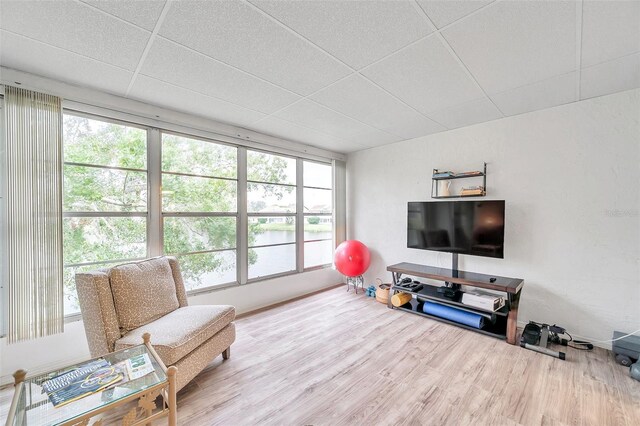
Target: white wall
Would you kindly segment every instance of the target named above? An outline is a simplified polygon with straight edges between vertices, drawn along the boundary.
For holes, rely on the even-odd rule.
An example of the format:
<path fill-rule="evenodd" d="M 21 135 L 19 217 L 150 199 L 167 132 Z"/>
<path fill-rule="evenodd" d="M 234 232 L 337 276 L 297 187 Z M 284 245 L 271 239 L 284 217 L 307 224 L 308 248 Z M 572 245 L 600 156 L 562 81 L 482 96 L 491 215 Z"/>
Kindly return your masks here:
<path fill-rule="evenodd" d="M 501 259 L 460 256 L 460 269 L 490 274 L 523 278 L 525 282 L 519 313 L 520 323 L 530 319 L 563 325 L 574 334 L 607 340 L 614 329 L 632 332 L 640 327 L 640 91 L 633 90 L 397 143 L 350 154 L 347 167 L 348 238 L 362 240 L 372 250 L 372 264 L 365 276 L 367 283 L 378 277 L 391 281 L 385 266 L 404 261 L 450 268 L 451 255 L 406 248 L 407 201 L 430 200 L 431 174 L 433 168 L 457 171 L 476 170 L 488 163 L 488 199 L 506 199 L 505 258 Z"/>
<path fill-rule="evenodd" d="M 12 373 L 19 369 L 27 369 L 29 376 L 85 360 L 90 356 L 82 321 L 66 324 L 64 333 L 39 339 L 8 345 L 5 338 L 0 339 L 0 385 L 13 382 Z M 329 267 L 317 270 L 220 290 L 188 298 L 190 304 L 229 304 L 235 306 L 238 314 L 250 311 L 341 283 L 343 279 L 339 273 Z"/>

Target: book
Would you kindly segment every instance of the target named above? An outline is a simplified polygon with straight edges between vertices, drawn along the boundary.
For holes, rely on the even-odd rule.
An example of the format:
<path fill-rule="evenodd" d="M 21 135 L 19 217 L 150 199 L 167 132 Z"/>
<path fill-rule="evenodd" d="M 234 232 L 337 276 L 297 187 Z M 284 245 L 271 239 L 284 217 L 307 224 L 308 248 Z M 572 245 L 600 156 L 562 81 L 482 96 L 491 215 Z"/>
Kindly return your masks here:
<path fill-rule="evenodd" d="M 455 174 L 453 172 L 449 171 L 443 171 L 445 172 L 441 172 L 433 173 L 433 178 L 442 178 L 451 177 Z"/>
<path fill-rule="evenodd" d="M 113 384 L 121 381 L 124 376 L 116 370 L 115 366 L 109 365 L 107 362 L 107 365 L 96 369 L 92 371 L 85 369 L 80 373 L 74 375 L 64 380 L 64 384 L 61 382 L 48 387 L 47 395 L 54 407 L 59 407 L 67 404 L 104 389 Z M 88 372 L 85 376 L 84 372 Z"/>
<path fill-rule="evenodd" d="M 484 194 L 482 190 L 465 190 L 461 191 L 460 195 L 467 196 L 479 195 L 483 195 Z"/>
<path fill-rule="evenodd" d="M 462 188 L 460 195 L 483 195 L 484 193 L 484 188 L 481 186 L 475 186 L 477 187 L 472 187 Z"/>
<path fill-rule="evenodd" d="M 505 306 L 505 300 L 502 296 L 475 289 L 463 293 L 462 298 L 462 302 L 463 304 L 490 311 L 497 311 Z"/>
<path fill-rule="evenodd" d="M 128 382 L 129 382 L 129 376 L 127 368 L 127 360 L 114 364 L 114 368 L 116 372 L 122 375 L 122 380 L 115 382 L 110 385 L 109 385 L 107 389 L 111 389 L 117 385 L 120 386 Z"/>
<path fill-rule="evenodd" d="M 100 358 L 77 366 L 71 370 L 54 377 L 42 383 L 42 392 L 48 394 L 66 387 L 77 380 L 82 379 L 98 369 L 108 366 L 109 362 L 101 358 Z"/>
<path fill-rule="evenodd" d="M 477 171 L 470 171 L 468 172 L 463 172 L 455 173 L 454 176 L 457 177 L 461 177 L 466 176 L 464 177 L 478 176 L 482 176 L 483 174 L 483 172 Z"/>

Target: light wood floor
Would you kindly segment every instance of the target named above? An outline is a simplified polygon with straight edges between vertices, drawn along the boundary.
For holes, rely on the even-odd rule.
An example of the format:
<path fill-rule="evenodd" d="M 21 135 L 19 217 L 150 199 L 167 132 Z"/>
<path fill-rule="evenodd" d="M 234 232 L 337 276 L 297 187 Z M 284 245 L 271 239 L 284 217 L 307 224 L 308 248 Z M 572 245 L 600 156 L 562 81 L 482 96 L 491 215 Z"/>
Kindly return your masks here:
<path fill-rule="evenodd" d="M 389 425 L 393 424 L 456 425 L 640 425 L 640 383 L 630 378 L 627 369 L 616 364 L 610 352 L 599 349 L 589 352 L 568 349 L 567 362 L 512 346 L 492 338 L 400 311 L 392 311 L 374 300 L 340 287 L 236 320 L 238 339 L 233 346 L 230 360 L 223 362 L 220 356 L 178 395 L 179 425 L 245 425 L 260 424 L 313 425 Z"/>

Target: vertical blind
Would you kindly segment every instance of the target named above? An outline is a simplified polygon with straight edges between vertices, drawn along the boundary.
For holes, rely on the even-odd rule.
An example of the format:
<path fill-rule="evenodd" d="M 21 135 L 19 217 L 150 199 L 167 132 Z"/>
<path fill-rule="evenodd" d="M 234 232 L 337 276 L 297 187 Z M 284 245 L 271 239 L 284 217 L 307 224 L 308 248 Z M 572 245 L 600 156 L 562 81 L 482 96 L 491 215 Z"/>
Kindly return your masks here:
<path fill-rule="evenodd" d="M 63 301 L 62 250 L 62 114 L 61 98 L 10 86 L 5 86 L 5 98 L 6 190 L 6 236 L 8 303 L 8 324 L 7 331 L 9 343 L 35 338 L 62 332 L 64 325 Z"/>

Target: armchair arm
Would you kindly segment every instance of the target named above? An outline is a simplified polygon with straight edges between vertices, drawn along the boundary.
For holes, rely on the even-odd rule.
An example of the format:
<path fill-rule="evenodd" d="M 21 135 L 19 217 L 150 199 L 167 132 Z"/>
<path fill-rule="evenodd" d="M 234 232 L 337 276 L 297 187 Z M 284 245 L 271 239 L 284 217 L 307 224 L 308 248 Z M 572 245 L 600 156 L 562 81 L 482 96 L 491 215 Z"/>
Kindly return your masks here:
<path fill-rule="evenodd" d="M 75 274 L 76 287 L 82 313 L 85 330 L 92 358 L 114 351 L 115 341 L 121 337 L 119 325 L 113 299 L 109 278 L 105 272 L 99 271 L 80 273 Z"/>

